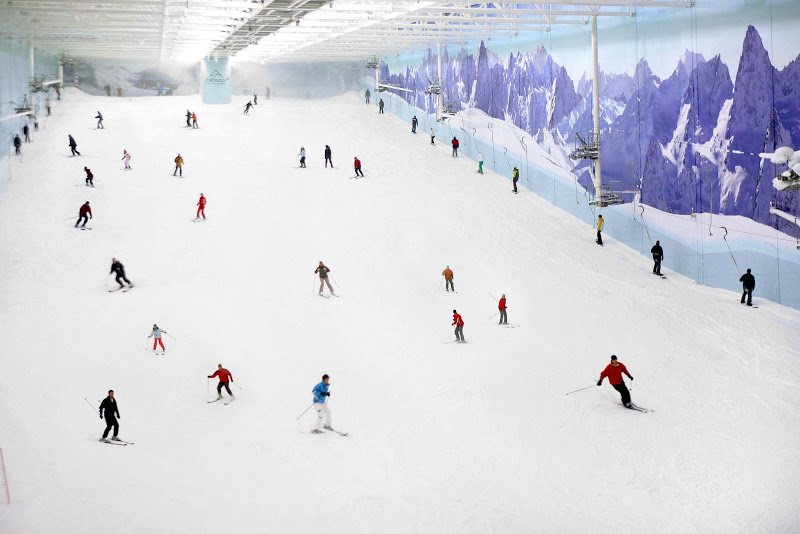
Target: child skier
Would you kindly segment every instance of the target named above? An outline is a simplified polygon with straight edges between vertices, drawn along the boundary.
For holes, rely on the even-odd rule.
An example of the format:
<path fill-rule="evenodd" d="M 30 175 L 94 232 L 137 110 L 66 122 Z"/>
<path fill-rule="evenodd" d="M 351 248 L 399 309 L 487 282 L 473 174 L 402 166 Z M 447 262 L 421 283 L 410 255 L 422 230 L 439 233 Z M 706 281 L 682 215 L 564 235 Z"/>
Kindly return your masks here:
<path fill-rule="evenodd" d="M 154 338 L 153 352 L 155 352 L 158 345 L 160 345 L 162 349 L 162 353 L 165 352 L 165 347 L 162 340 L 162 333 L 167 333 L 167 331 L 157 328 L 159 327 L 154 323 L 152 331 L 148 339 L 152 337 Z"/>
<path fill-rule="evenodd" d="M 86 172 L 86 177 L 85 181 L 87 186 L 89 186 L 94 187 L 93 180 L 93 175 L 91 171 L 88 167 L 84 167 L 84 171 Z"/>
<path fill-rule="evenodd" d="M 192 112 L 192 116 L 191 114 L 192 120 L 192 129 L 199 129 L 199 126 L 197 120 L 197 116 L 195 112 Z"/>
<path fill-rule="evenodd" d="M 123 155 L 122 161 L 123 159 L 123 162 L 124 160 L 125 170 L 130 170 L 131 168 L 130 164 L 131 156 L 124 148 Z"/>

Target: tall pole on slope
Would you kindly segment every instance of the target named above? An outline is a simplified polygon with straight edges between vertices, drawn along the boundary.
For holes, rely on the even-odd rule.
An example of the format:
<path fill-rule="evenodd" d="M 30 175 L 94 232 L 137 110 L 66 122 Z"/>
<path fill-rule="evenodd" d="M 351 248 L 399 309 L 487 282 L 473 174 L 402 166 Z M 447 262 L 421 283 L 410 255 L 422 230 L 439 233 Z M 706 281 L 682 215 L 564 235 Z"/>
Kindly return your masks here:
<path fill-rule="evenodd" d="M 378 64 L 375 70 L 375 90 L 376 96 L 375 94 L 376 99 L 378 97 L 379 87 L 379 78 L 380 66 L 380 62 L 378 59 Z"/>
<path fill-rule="evenodd" d="M 598 148 L 597 159 L 593 162 L 594 170 L 593 180 L 595 192 L 595 199 L 598 200 L 601 193 L 602 184 L 601 169 L 601 160 L 599 151 L 600 135 L 600 107 L 599 84 L 598 36 L 597 33 L 597 15 L 591 15 L 591 22 L 592 62 L 592 81 L 594 141 Z"/>
<path fill-rule="evenodd" d="M 33 41 L 32 36 L 29 40 L 29 73 L 30 81 L 29 88 L 31 91 L 31 108 L 34 108 L 33 99 L 33 95 L 32 90 L 35 79 L 34 68 L 35 70 L 34 57 L 34 52 Z"/>
<path fill-rule="evenodd" d="M 440 92 L 438 99 L 437 120 L 442 117 L 444 94 L 443 88 L 442 67 L 442 58 L 441 43 L 437 43 L 437 82 L 439 86 Z"/>

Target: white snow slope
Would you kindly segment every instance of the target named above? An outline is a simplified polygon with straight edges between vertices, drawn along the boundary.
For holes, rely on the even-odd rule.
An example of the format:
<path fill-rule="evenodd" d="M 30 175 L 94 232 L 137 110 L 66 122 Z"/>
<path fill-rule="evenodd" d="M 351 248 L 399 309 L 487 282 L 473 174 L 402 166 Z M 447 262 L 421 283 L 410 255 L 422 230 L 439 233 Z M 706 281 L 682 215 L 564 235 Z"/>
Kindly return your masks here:
<path fill-rule="evenodd" d="M 649 261 L 611 239 L 599 248 L 587 226 L 525 190 L 515 197 L 506 177 L 476 174 L 474 161 L 450 158 L 449 149 L 349 96 L 326 100 L 266 100 L 244 117 L 242 97 L 229 106 L 205 106 L 195 97 L 121 99 L 90 97 L 71 90 L 58 118 L 28 146 L 0 203 L 0 339 L 0 437 L 13 504 L 0 506 L 0 533 L 100 533 L 324 532 L 328 533 L 797 532 L 800 528 L 800 313 L 756 298 L 757 309 L 742 307 L 737 294 L 696 285 L 677 274 L 654 278 Z M 311 403 L 311 390 L 324 372 L 331 375 L 333 423 L 351 435 L 311 435 L 312 413 L 294 420 Z M 608 382 L 566 397 L 568 391 L 593 385 L 613 353 L 633 374 L 633 400 L 653 413 L 625 410 Z M 114 388 L 122 415 L 120 436 L 136 444 L 122 448 L 97 442 L 105 424 L 89 409 Z M 213 403 L 203 380 L 222 362 L 242 387 L 236 403 Z M 104 284 L 112 255 L 120 259 L 137 286 L 128 293 L 108 293 Z M 342 298 L 318 298 L 313 271 L 321 258 L 331 269 Z M 88 198 L 94 209 L 93 231 L 76 231 L 66 219 Z M 154 321 L 170 333 L 165 356 L 145 349 Z M 489 295 L 507 294 L 512 329 L 496 326 L 496 304 Z M 464 315 L 467 345 L 450 344 L 452 309 Z M 443 292 L 440 273 L 448 263 L 455 272 L 457 295 Z M 192 223 L 199 193 L 208 196 L 207 223 Z M 186 159 L 185 178 L 172 178 L 172 160 L 179 151 Z M 198 112 L 200 131 L 183 128 L 186 107 Z M 350 180 L 354 155 L 363 161 L 366 179 Z M 74 134 L 83 157 L 68 158 L 67 133 Z M 322 168 L 325 143 L 332 146 L 336 170 Z M 84 164 L 93 169 L 98 189 L 83 187 Z M 122 171 L 122 148 L 133 153 L 133 171 Z M 296 168 L 300 145 L 308 150 L 308 169 Z M 93 130 L 97 109 L 104 113 L 106 130 Z"/>

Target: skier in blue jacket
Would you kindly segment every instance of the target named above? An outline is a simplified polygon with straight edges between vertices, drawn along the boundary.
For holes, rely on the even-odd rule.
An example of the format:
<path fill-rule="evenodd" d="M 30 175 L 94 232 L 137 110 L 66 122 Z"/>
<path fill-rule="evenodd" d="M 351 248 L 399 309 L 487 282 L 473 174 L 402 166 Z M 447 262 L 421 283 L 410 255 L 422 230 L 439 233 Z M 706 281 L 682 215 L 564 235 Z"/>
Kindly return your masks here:
<path fill-rule="evenodd" d="M 322 433 L 320 426 L 328 430 L 332 430 L 331 423 L 331 414 L 326 401 L 330 395 L 329 388 L 329 376 L 326 374 L 322 376 L 322 381 L 315 386 L 312 391 L 314 397 L 313 406 L 317 413 L 317 417 L 314 428 L 312 432 L 317 434 Z M 323 424 L 323 417 L 324 419 L 324 427 Z"/>

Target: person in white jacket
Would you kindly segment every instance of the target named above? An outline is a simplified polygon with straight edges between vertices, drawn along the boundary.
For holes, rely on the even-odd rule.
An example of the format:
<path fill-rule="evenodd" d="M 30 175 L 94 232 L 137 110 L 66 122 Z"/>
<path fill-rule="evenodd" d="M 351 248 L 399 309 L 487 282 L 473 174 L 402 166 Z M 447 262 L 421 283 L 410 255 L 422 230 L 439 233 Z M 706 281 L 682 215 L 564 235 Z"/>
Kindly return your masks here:
<path fill-rule="evenodd" d="M 131 157 L 131 155 L 124 149 L 123 153 L 123 157 L 122 159 L 124 162 L 125 166 L 125 170 L 127 170 L 131 169 L 130 163 Z"/>
<path fill-rule="evenodd" d="M 305 169 L 306 165 L 305 164 L 306 152 L 304 147 L 301 147 L 298 155 L 300 156 L 300 167 Z"/>
<path fill-rule="evenodd" d="M 483 171 L 484 157 L 483 155 L 480 151 L 477 156 L 477 160 L 479 164 L 478 172 L 483 175 Z"/>
<path fill-rule="evenodd" d="M 165 351 L 165 347 L 162 340 L 162 333 L 168 333 L 161 329 L 154 323 L 152 331 L 148 339 L 152 337 L 154 338 L 153 350 L 155 353 L 157 345 L 161 346 L 163 352 Z"/>

